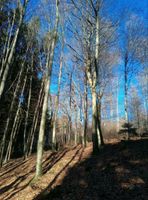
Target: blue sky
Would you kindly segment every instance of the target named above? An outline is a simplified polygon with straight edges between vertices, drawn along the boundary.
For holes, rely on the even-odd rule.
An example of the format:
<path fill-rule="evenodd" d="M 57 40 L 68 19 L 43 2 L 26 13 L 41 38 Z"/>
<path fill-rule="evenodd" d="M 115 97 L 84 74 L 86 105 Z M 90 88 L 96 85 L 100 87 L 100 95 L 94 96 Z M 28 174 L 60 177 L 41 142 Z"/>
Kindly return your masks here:
<path fill-rule="evenodd" d="M 122 23 L 120 25 L 124 27 L 124 22 L 125 24 L 124 17 L 125 19 L 127 15 L 128 17 L 128 13 L 133 13 L 144 19 L 144 20 L 146 24 L 146 20 L 148 20 L 148 0 L 106 0 L 106 2 L 108 2 L 107 12 L 109 17 L 113 18 L 111 19 L 116 21 L 120 19 Z M 122 76 L 123 74 L 120 72 L 121 73 L 120 82 L 119 97 L 118 95 L 119 100 L 119 104 L 120 114 L 121 117 L 124 116 L 124 90 L 123 88 L 124 80 Z M 29 7 L 36 11 L 34 13 L 38 14 L 38 12 L 39 4 L 43 1 L 41 0 L 30 0 L 30 4 Z M 52 93 L 56 93 L 57 89 L 55 82 L 57 82 L 57 80 L 54 75 L 54 77 L 52 79 L 51 90 Z M 118 67 L 119 67 L 119 69 L 123 68 L 123 63 L 121 60 L 121 62 Z M 71 35 L 71 33 L 66 30 L 66 36 Z M 133 76 L 133 78 L 132 82 L 136 85 L 136 80 Z M 121 39 L 120 37 L 119 39 L 119 43 L 123 45 Z M 52 0 L 48 0 L 48 2 L 52 2 Z M 68 61 L 69 64 L 72 61 Z M 55 74 L 55 72 L 52 73 Z"/>

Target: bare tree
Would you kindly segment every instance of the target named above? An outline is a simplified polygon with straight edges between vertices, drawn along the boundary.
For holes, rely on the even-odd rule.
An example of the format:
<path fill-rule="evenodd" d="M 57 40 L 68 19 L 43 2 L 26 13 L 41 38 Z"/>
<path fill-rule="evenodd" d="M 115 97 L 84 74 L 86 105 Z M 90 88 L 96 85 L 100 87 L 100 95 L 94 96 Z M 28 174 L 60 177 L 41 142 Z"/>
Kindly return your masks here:
<path fill-rule="evenodd" d="M 23 5 L 23 7 L 20 0 L 18 0 L 18 4 L 19 16 L 20 14 L 19 19 L 18 26 L 15 32 L 14 39 L 13 37 L 12 44 L 10 44 L 11 48 L 6 52 L 6 59 L 5 64 L 6 62 L 4 69 L 2 78 L 0 84 L 0 100 L 2 95 L 6 82 L 6 81 L 8 74 L 11 62 L 12 62 L 13 57 L 15 50 L 16 44 L 18 37 L 21 25 L 22 25 L 23 19 L 25 12 L 26 7 L 28 2 L 28 0 L 24 0 Z M 12 23 L 12 28 L 14 24 L 15 23 Z M 10 35 L 9 39 L 11 37 L 11 35 Z M 9 42 L 9 41 L 8 39 L 8 44 Z M 11 34 L 11 30 L 10 33 Z M 8 56 L 7 54 L 8 52 Z M 15 18 L 15 15 L 14 16 Z"/>
<path fill-rule="evenodd" d="M 42 159 L 44 143 L 44 139 L 45 127 L 46 117 L 48 105 L 48 100 L 49 92 L 50 82 L 52 66 L 54 53 L 57 37 L 58 26 L 59 20 L 59 0 L 56 0 L 56 16 L 55 25 L 54 29 L 53 34 L 51 37 L 51 42 L 47 57 L 46 64 L 45 82 L 44 90 L 45 94 L 43 102 L 42 114 L 41 119 L 39 134 L 37 150 L 37 157 L 36 168 L 36 172 L 35 179 L 36 179 L 42 175 Z"/>
<path fill-rule="evenodd" d="M 124 103 L 125 119 L 125 123 L 128 123 L 129 121 L 128 110 L 128 89 L 129 91 L 131 80 L 132 82 L 133 75 L 135 75 L 139 72 L 140 68 L 136 66 L 139 65 L 141 65 L 142 57 L 143 59 L 143 54 L 140 54 L 139 51 L 141 51 L 141 44 L 144 44 L 143 36 L 144 32 L 144 25 L 142 25 L 142 23 L 140 19 L 132 15 L 131 14 L 129 18 L 127 21 L 125 26 L 124 37 L 124 48 L 122 52 L 124 65 L 124 96 Z M 127 139 L 129 139 L 129 136 L 127 132 Z"/>

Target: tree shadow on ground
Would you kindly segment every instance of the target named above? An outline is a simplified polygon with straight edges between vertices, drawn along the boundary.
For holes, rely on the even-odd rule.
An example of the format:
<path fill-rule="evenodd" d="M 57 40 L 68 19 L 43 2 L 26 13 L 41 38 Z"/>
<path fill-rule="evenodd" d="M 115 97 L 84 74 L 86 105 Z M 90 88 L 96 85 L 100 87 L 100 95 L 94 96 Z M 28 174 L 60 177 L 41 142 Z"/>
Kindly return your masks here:
<path fill-rule="evenodd" d="M 82 162 L 76 165 L 68 172 L 61 185 L 57 185 L 54 189 L 51 190 L 51 182 L 49 185 L 44 191 L 37 196 L 34 200 L 69 200 L 146 200 L 148 196 L 148 140 L 144 140 L 130 141 L 124 141 L 120 143 L 116 144 L 112 144 L 106 145 L 104 147 L 100 152 L 98 156 L 91 155 L 91 156 Z"/>
<path fill-rule="evenodd" d="M 0 173 L 0 175 L 1 177 L 7 174 L 8 174 L 9 177 L 9 173 L 13 171 L 15 169 L 20 167 L 21 166 L 25 165 L 27 163 L 32 161 L 32 160 L 31 156 L 30 158 L 25 159 L 27 160 L 21 159 L 22 160 L 19 159 L 18 163 L 17 160 L 15 164 L 14 161 L 10 161 L 9 163 L 2 167 L 2 168 L 4 172 L 5 173 Z"/>
<path fill-rule="evenodd" d="M 19 176 L 17 179 L 7 186 L 3 187 L 0 191 L 0 194 L 5 193 L 3 192 L 7 192 L 5 196 L 3 199 L 4 200 L 8 200 L 12 198 L 15 194 L 19 192 L 25 188 L 30 184 L 28 183 L 24 184 L 23 186 L 19 187 L 19 183 L 20 184 L 27 178 L 28 174 L 26 174 L 22 176 Z M 12 191 L 8 192 L 7 191 L 11 190 Z"/>
<path fill-rule="evenodd" d="M 35 163 L 36 162 L 32 163 L 33 158 L 31 157 L 25 160 L 19 159 L 17 163 L 13 162 L 9 163 L 5 166 L 3 168 L 1 175 L 2 180 L 4 181 L 10 179 L 10 184 L 6 183 L 4 186 L 0 187 L 0 196 L 3 195 L 3 200 L 9 200 L 19 192 L 26 188 L 29 184 L 33 177 L 35 172 Z M 54 152 L 49 155 L 43 162 L 43 172 L 44 174 L 52 168 L 56 163 L 60 161 L 69 150 L 66 148 L 59 152 Z M 28 179 L 27 183 L 26 180 L 26 179 Z M 76 147 L 73 148 L 73 149 L 74 150 Z M 36 160 L 35 158 L 34 161 Z M 20 167 L 21 165 L 21 169 Z"/>
<path fill-rule="evenodd" d="M 49 158 L 46 159 L 43 164 L 43 174 L 47 173 L 47 171 L 48 171 L 53 167 L 54 167 L 55 164 L 62 159 L 69 150 L 70 149 L 66 148 L 61 151 L 57 153 L 57 152 L 52 153 L 50 157 L 49 155 Z M 72 150 L 76 149 L 76 146 L 72 149 Z M 49 161 L 50 158 L 50 163 Z"/>

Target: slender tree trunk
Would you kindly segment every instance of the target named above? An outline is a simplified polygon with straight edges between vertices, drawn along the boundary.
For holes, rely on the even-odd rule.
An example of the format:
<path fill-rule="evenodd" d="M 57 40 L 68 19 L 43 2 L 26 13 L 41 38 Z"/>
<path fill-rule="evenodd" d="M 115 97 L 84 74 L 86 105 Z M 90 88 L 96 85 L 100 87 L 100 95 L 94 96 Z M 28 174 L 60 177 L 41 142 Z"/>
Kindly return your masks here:
<path fill-rule="evenodd" d="M 52 140 L 52 148 L 54 151 L 56 144 L 56 124 L 58 112 L 59 107 L 59 103 L 60 89 L 61 79 L 62 73 L 63 59 L 63 55 L 61 52 L 60 63 L 59 75 L 58 78 L 59 76 L 58 81 L 58 90 L 55 102 L 55 109 L 53 121 L 53 125 Z M 62 49 L 63 51 L 63 48 Z"/>
<path fill-rule="evenodd" d="M 74 72 L 71 72 L 70 75 L 70 81 L 69 79 L 70 83 L 70 92 L 69 105 L 70 109 L 69 120 L 69 144 L 71 142 L 72 128 L 72 73 Z"/>
<path fill-rule="evenodd" d="M 1 64 L 0 75 L 0 83 L 1 81 L 1 80 L 4 70 L 8 55 L 8 54 L 10 50 L 10 43 L 12 35 L 12 31 L 13 29 L 16 16 L 16 11 L 15 9 L 13 16 L 11 27 L 10 28 L 10 23 L 9 23 L 7 31 L 6 39 L 3 51 L 2 66 Z"/>
<path fill-rule="evenodd" d="M 30 140 L 29 141 L 29 145 L 27 142 L 28 146 L 27 144 L 27 150 L 25 158 L 26 158 L 31 155 L 33 149 L 33 145 L 35 136 L 35 132 L 37 127 L 39 115 L 39 112 L 37 112 L 37 117 L 36 115 L 34 123 L 31 129 Z"/>
<path fill-rule="evenodd" d="M 88 121 L 87 117 L 87 113 L 88 99 L 88 93 L 87 82 L 87 78 L 85 73 L 85 80 L 84 87 L 85 85 L 84 98 L 84 126 L 83 141 L 83 146 L 86 147 L 87 145 L 87 119 Z"/>
<path fill-rule="evenodd" d="M 18 112 L 16 117 L 15 120 L 12 130 L 12 131 L 8 145 L 4 161 L 4 163 L 6 163 L 10 160 L 12 149 L 13 146 L 12 146 L 14 142 L 15 138 L 19 125 L 19 121 L 20 113 Z"/>
<path fill-rule="evenodd" d="M 27 158 L 29 154 L 30 156 L 32 152 L 33 140 L 34 142 L 34 136 L 36 129 L 38 121 L 39 113 L 43 100 L 44 94 L 43 90 L 44 84 L 44 79 L 41 84 L 41 88 L 40 90 L 38 99 L 36 107 L 34 113 L 32 125 L 30 132 L 27 139 L 26 151 L 25 155 L 26 153 L 25 158 Z"/>
<path fill-rule="evenodd" d="M 18 121 L 20 109 L 21 107 L 21 102 L 19 98 L 19 102 L 16 114 L 15 116 L 13 125 L 12 130 L 10 136 L 10 138 L 6 154 L 4 162 L 5 163 L 10 159 L 12 147 L 14 138 L 15 138 L 16 134 L 16 129 L 15 129 L 17 121 Z M 28 68 L 25 76 L 23 85 L 21 93 L 22 96 L 24 93 L 24 92 L 26 85 L 28 73 Z"/>
<path fill-rule="evenodd" d="M 127 84 L 128 79 L 127 74 L 128 74 L 127 69 L 128 57 L 126 52 L 125 56 L 124 71 L 124 90 L 125 94 L 124 101 L 125 117 L 125 123 L 128 123 L 129 122 L 128 117 L 128 99 L 127 101 L 128 95 L 128 82 Z M 127 132 L 127 140 L 129 140 L 129 132 Z"/>
<path fill-rule="evenodd" d="M 33 66 L 33 56 L 32 56 L 31 71 L 30 81 L 29 86 L 29 92 L 28 96 L 27 109 L 25 119 L 24 135 L 24 157 L 26 154 L 27 146 L 25 145 L 27 145 L 26 141 L 27 143 L 26 139 L 27 129 L 28 123 L 29 111 L 31 99 L 32 89 L 32 80 Z"/>
<path fill-rule="evenodd" d="M 11 62 L 12 62 L 13 57 L 15 50 L 15 48 L 18 37 L 21 25 L 22 25 L 24 13 L 25 11 L 26 5 L 28 1 L 29 0 L 26 0 L 23 7 L 21 6 L 19 7 L 20 15 L 18 27 L 17 27 L 14 38 L 12 42 L 11 49 L 9 53 L 5 69 L 0 83 L 0 100 L 3 93 L 4 88 L 6 83 L 6 81 L 8 74 Z"/>
<path fill-rule="evenodd" d="M 140 119 L 139 112 L 139 108 L 136 108 L 137 121 L 136 119 L 137 122 L 138 130 L 140 129 Z"/>
<path fill-rule="evenodd" d="M 5 144 L 7 136 L 7 134 L 9 126 L 10 121 L 12 116 L 12 112 L 14 107 L 15 100 L 20 87 L 21 79 L 23 71 L 24 71 L 25 62 L 25 60 L 22 64 L 18 79 L 16 87 L 14 93 L 13 97 L 9 111 L 8 117 L 6 123 L 3 136 L 0 147 L 0 153 L 1 151 L 0 158 L 0 167 L 2 164 L 3 154 L 4 152 Z"/>
<path fill-rule="evenodd" d="M 116 101 L 116 119 L 117 127 L 116 130 L 118 134 L 119 131 L 119 105 L 118 98 L 119 92 L 119 88 L 118 77 L 117 80 L 117 88 Z"/>
<path fill-rule="evenodd" d="M 40 112 L 39 112 L 42 106 L 44 97 L 44 93 L 39 100 L 39 106 L 37 106 L 37 111 L 35 117 L 34 115 L 33 123 L 30 134 L 30 140 L 27 142 L 28 146 L 27 157 L 29 155 L 30 156 L 32 152 L 34 139 L 35 138 L 35 134 L 38 122 Z"/>
<path fill-rule="evenodd" d="M 44 143 L 43 145 L 44 140 L 45 128 L 46 117 L 48 105 L 48 97 L 50 85 L 51 72 L 52 68 L 53 59 L 54 53 L 56 42 L 58 28 L 59 18 L 59 0 L 56 0 L 56 19 L 54 31 L 53 36 L 51 47 L 51 51 L 48 53 L 50 53 L 49 60 L 47 60 L 47 67 L 48 71 L 46 75 L 45 86 L 45 94 L 44 98 L 42 111 L 41 122 L 40 126 L 38 142 L 37 151 L 37 156 L 36 169 L 36 173 L 35 177 L 36 179 L 42 175 L 42 161 L 43 149 Z"/>
<path fill-rule="evenodd" d="M 71 133 L 72 129 L 71 124 L 71 117 L 72 116 L 68 115 L 68 119 L 67 130 L 67 143 L 70 144 L 71 140 Z"/>
<path fill-rule="evenodd" d="M 127 99 L 127 87 L 125 83 L 125 99 L 124 103 L 125 109 L 125 120 L 127 124 L 128 122 L 128 117 L 127 104 L 128 106 Z"/>
<path fill-rule="evenodd" d="M 36 171 L 36 177 L 40 177 L 42 174 L 42 157 L 43 153 L 44 139 L 45 126 L 46 118 L 47 111 L 48 105 L 48 100 L 50 81 L 50 77 L 47 76 L 46 78 L 45 85 L 45 94 L 43 103 L 42 114 L 40 127 L 39 134 L 38 142 L 37 151 L 37 156 Z"/>
<path fill-rule="evenodd" d="M 98 121 L 97 119 L 98 123 L 98 128 L 99 132 L 98 139 L 99 147 L 102 145 L 104 145 L 103 134 L 102 133 L 101 120 L 101 96 L 98 100 L 98 107 L 97 105 L 98 111 L 97 110 L 98 116 Z"/>
<path fill-rule="evenodd" d="M 78 117 L 77 112 L 77 107 L 75 110 L 75 127 L 74 140 L 74 144 L 77 145 L 78 143 L 78 128 L 77 121 Z"/>

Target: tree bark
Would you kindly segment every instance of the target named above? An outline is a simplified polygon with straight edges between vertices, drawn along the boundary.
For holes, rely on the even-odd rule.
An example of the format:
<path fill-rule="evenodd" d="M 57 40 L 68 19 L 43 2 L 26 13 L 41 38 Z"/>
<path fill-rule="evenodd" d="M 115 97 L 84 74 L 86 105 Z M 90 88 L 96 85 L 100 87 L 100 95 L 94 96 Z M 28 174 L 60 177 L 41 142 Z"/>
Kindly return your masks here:
<path fill-rule="evenodd" d="M 14 120 L 12 130 L 10 136 L 10 138 L 8 146 L 6 153 L 5 159 L 4 162 L 5 164 L 10 158 L 12 149 L 13 141 L 16 135 L 16 124 L 19 119 L 18 120 L 21 106 L 21 102 L 19 98 L 19 102 L 16 114 Z M 25 94 L 24 93 L 25 88 L 28 74 L 27 75 L 28 71 L 28 68 L 24 79 L 24 81 L 23 86 L 21 91 L 21 95 Z"/>
<path fill-rule="evenodd" d="M 5 127 L 3 136 L 0 147 L 0 153 L 1 151 L 0 160 L 0 167 L 2 164 L 3 156 L 5 145 L 7 134 L 9 126 L 10 121 L 12 116 L 12 113 L 16 97 L 19 90 L 22 76 L 24 69 L 25 63 L 25 59 L 22 64 L 21 69 L 19 73 L 19 75 L 16 87 L 14 93 L 12 101 L 10 107 L 8 116 Z"/>
<path fill-rule="evenodd" d="M 98 131 L 98 127 L 97 120 L 98 122 L 97 107 L 97 95 L 95 90 L 93 87 L 92 92 L 92 134 L 93 148 L 93 152 L 94 154 L 98 153 L 99 149 L 98 146 L 99 148 L 98 143 L 99 145 L 98 140 L 98 135 L 99 135 Z"/>
<path fill-rule="evenodd" d="M 32 56 L 31 71 L 30 79 L 29 86 L 29 92 L 28 96 L 27 109 L 25 119 L 24 135 L 24 157 L 26 155 L 27 145 L 26 137 L 27 131 L 28 122 L 29 112 L 30 104 L 31 100 L 32 88 L 32 80 L 33 76 L 32 78 L 33 74 L 32 76 L 33 70 L 33 54 Z"/>
<path fill-rule="evenodd" d="M 52 68 L 53 59 L 55 47 L 56 43 L 59 19 L 59 0 L 56 0 L 56 20 L 54 30 L 53 37 L 51 45 L 51 49 L 49 53 L 50 53 L 49 58 L 48 60 L 47 58 L 47 72 L 45 82 L 45 96 L 44 96 L 42 112 L 40 128 L 39 133 L 38 143 L 37 148 L 37 156 L 36 169 L 36 173 L 35 177 L 36 179 L 41 176 L 42 176 L 42 157 L 43 153 L 44 141 L 45 127 L 46 117 L 48 105 L 48 97 L 50 85 L 50 81 Z"/>
<path fill-rule="evenodd" d="M 125 55 L 125 59 L 124 63 L 125 61 L 124 66 L 124 90 L 125 94 L 124 101 L 125 117 L 125 123 L 128 123 L 129 122 L 128 117 L 128 99 L 127 101 L 128 95 L 128 85 L 127 80 L 128 82 L 128 76 L 127 78 L 128 74 L 127 70 L 128 56 L 126 51 Z M 127 140 L 129 140 L 129 132 L 127 132 Z"/>
<path fill-rule="evenodd" d="M 49 91 L 50 81 L 50 77 L 47 76 L 46 78 L 45 85 L 45 94 L 43 103 L 42 114 L 40 127 L 39 134 L 37 149 L 37 154 L 36 171 L 36 177 L 40 177 L 42 174 L 42 157 L 43 153 L 44 141 L 44 137 L 45 127 L 46 117 L 48 105 L 48 99 Z"/>
<path fill-rule="evenodd" d="M 59 107 L 59 103 L 60 91 L 61 78 L 62 74 L 63 60 L 63 53 L 61 52 L 60 62 L 60 66 L 58 80 L 58 90 L 55 102 L 55 109 L 53 121 L 53 125 L 52 140 L 52 149 L 55 150 L 56 144 L 56 124 Z M 62 50 L 63 52 L 63 48 L 62 46 Z M 63 47 L 63 44 L 62 45 Z"/>
<path fill-rule="evenodd" d="M 98 116 L 98 121 L 97 119 L 98 125 L 98 139 L 99 147 L 103 145 L 104 145 L 103 134 L 102 133 L 101 120 L 101 98 L 102 97 L 98 98 L 98 107 L 97 105 L 98 112 L 97 110 Z"/>
<path fill-rule="evenodd" d="M 87 111 L 88 107 L 87 109 L 88 103 L 88 94 L 87 81 L 87 77 L 85 73 L 84 88 L 85 86 L 84 97 L 84 126 L 83 141 L 83 146 L 86 147 L 87 145 L 87 119 L 88 121 L 87 116 L 88 118 L 87 114 Z"/>
<path fill-rule="evenodd" d="M 28 134 L 26 149 L 25 158 L 27 158 L 29 154 L 30 156 L 32 152 L 33 140 L 34 142 L 34 136 L 36 129 L 38 121 L 39 113 L 42 103 L 44 95 L 43 89 L 44 85 L 44 81 L 42 80 L 41 86 L 38 99 L 36 107 L 34 113 L 32 125 L 29 135 Z"/>
<path fill-rule="evenodd" d="M 26 3 L 27 5 L 28 0 L 25 0 L 23 7 L 19 5 L 20 16 L 18 26 L 16 30 L 14 38 L 12 42 L 10 53 L 9 52 L 8 58 L 7 60 L 5 69 L 0 83 L 0 100 L 3 93 L 4 88 L 6 83 L 6 81 L 8 74 L 11 62 L 12 62 L 12 60 L 15 50 L 15 48 L 18 37 L 21 25 L 22 25 L 24 13 L 25 13 Z M 19 4 L 20 4 L 22 3 L 19 2 Z"/>
<path fill-rule="evenodd" d="M 5 66 L 8 56 L 8 54 L 10 50 L 10 43 L 12 35 L 12 31 L 13 29 L 16 16 L 16 9 L 13 14 L 12 22 L 11 24 L 11 28 L 10 25 L 10 21 L 9 23 L 7 31 L 6 39 L 3 51 L 3 52 L 2 56 L 3 55 L 1 67 L 0 72 L 0 83 L 1 81 Z"/>

